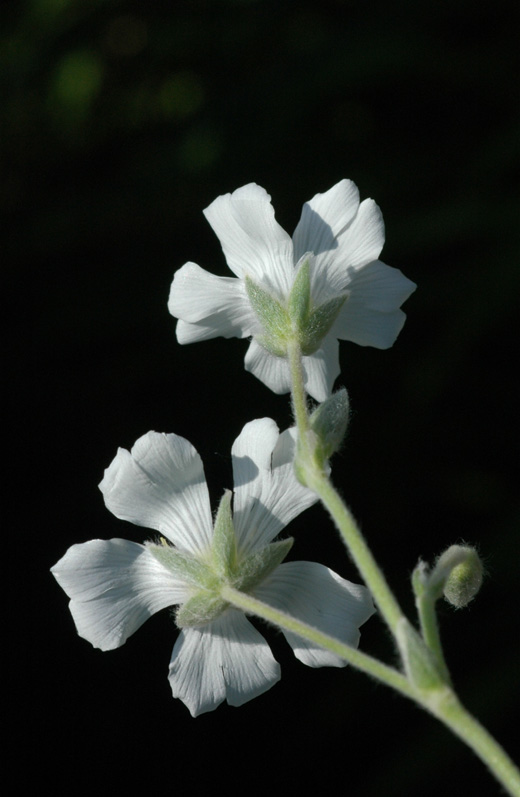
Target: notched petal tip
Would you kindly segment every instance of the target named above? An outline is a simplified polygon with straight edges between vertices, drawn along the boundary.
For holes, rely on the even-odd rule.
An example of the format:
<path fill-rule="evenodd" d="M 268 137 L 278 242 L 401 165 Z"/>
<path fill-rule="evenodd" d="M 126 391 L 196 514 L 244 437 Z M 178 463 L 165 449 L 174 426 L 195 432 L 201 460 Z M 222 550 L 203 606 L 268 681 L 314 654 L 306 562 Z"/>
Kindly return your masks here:
<path fill-rule="evenodd" d="M 205 627 L 184 629 L 180 634 L 174 648 L 169 671 L 169 679 L 173 696 L 183 701 L 193 717 L 215 710 L 225 699 L 231 706 L 240 706 L 271 688 L 281 677 L 280 668 L 264 638 L 251 624 L 242 613 L 231 609 Z"/>
<path fill-rule="evenodd" d="M 177 337 L 180 343 L 188 343 L 220 336 L 227 337 L 244 337 L 250 334 L 255 322 L 254 314 L 247 299 L 243 281 L 232 277 L 223 277 L 212 274 L 193 263 L 187 263 L 174 275 L 168 305 L 170 313 L 179 320 L 177 327 Z"/>
<path fill-rule="evenodd" d="M 211 539 L 212 523 L 208 491 L 201 459 L 194 447 L 184 438 L 178 435 L 149 432 L 138 439 L 130 452 L 121 448 L 107 470 L 100 485 L 107 507 L 116 517 L 159 532 L 180 548 L 195 553 L 207 548 Z"/>
<path fill-rule="evenodd" d="M 53 567 L 51 572 L 70 599 L 69 607 L 79 635 L 95 647 L 105 651 L 119 647 L 153 614 L 162 609 L 180 602 L 186 598 L 186 587 L 155 559 L 144 545 L 121 539 L 106 540 L 92 540 L 86 543 L 73 545 Z"/>

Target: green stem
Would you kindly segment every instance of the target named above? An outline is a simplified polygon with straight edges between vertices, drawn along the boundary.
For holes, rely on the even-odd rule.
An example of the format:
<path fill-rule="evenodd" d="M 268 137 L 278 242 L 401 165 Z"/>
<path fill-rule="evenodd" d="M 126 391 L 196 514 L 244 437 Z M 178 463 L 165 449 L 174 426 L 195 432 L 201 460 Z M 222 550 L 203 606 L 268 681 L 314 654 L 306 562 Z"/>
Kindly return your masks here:
<path fill-rule="evenodd" d="M 438 690 L 420 690 L 415 687 L 398 671 L 289 615 L 274 608 L 251 596 L 226 584 L 221 587 L 221 597 L 229 603 L 245 612 L 259 617 L 287 631 L 295 634 L 337 655 L 354 667 L 384 683 L 420 705 L 441 721 L 466 743 L 489 768 L 496 778 L 513 797 L 520 797 L 520 773 L 502 748 L 493 738 L 462 705 L 452 690 L 448 685 Z"/>
<path fill-rule="evenodd" d="M 299 434 L 300 452 L 305 465 L 305 479 L 308 487 L 316 492 L 335 523 L 346 546 L 365 582 L 369 588 L 380 611 L 394 635 L 398 620 L 404 615 L 399 606 L 349 510 L 340 497 L 322 468 L 315 463 L 311 446 L 309 417 L 302 370 L 301 353 L 299 346 L 293 344 L 288 351 L 292 382 L 292 398 L 294 415 Z"/>
<path fill-rule="evenodd" d="M 491 772 L 512 797 L 520 797 L 520 771 L 503 749 L 489 733 L 465 708 L 451 689 L 447 686 L 445 694 L 441 695 L 439 700 L 431 699 L 426 703 L 420 700 L 421 704 L 456 734 L 487 766 Z"/>
<path fill-rule="evenodd" d="M 308 433 L 310 429 L 308 407 L 303 377 L 301 357 L 301 350 L 298 344 L 294 343 L 288 346 L 288 354 L 292 385 L 292 390 L 291 394 L 292 398 L 293 412 L 300 437 L 302 446 L 308 451 Z"/>
<path fill-rule="evenodd" d="M 247 613 L 257 616 L 287 631 L 295 634 L 335 654 L 353 666 L 400 692 L 411 699 L 415 699 L 416 691 L 403 674 L 396 670 L 329 635 L 247 594 L 236 589 L 226 583 L 221 587 L 220 596 L 231 604 Z"/>
<path fill-rule="evenodd" d="M 399 620 L 404 615 L 388 585 L 385 578 L 366 543 L 352 515 L 325 474 L 320 473 L 312 476 L 308 481 L 308 486 L 318 494 L 323 504 L 331 516 L 349 552 L 372 595 L 375 602 L 387 624 L 394 634 Z"/>
<path fill-rule="evenodd" d="M 409 682 L 407 678 L 397 671 L 336 640 L 246 596 L 239 601 L 236 591 L 226 586 L 226 599 L 248 612 L 253 613 L 336 653 L 357 668 L 385 683 L 422 706 L 445 724 L 480 757 L 496 778 L 513 797 L 520 797 L 520 773 L 503 749 L 469 712 L 464 708 L 451 688 L 448 671 L 445 663 L 433 604 L 427 604 L 419 600 L 417 604 L 423 638 L 438 660 L 440 671 L 447 677 L 445 686 L 435 689 L 420 689 Z M 403 614 L 398 604 L 349 510 L 340 497 L 323 468 L 316 462 L 303 376 L 302 357 L 299 345 L 293 344 L 287 348 L 292 380 L 292 400 L 294 416 L 298 430 L 299 453 L 298 466 L 303 473 L 304 481 L 310 489 L 314 490 L 331 516 L 349 552 L 395 638 L 398 623 Z"/>
<path fill-rule="evenodd" d="M 448 669 L 445 660 L 439 630 L 437 615 L 435 609 L 435 601 L 427 590 L 423 590 L 422 593 L 416 593 L 416 604 L 420 625 L 421 635 L 434 656 L 438 668 L 446 683 L 450 683 L 451 681 Z"/>

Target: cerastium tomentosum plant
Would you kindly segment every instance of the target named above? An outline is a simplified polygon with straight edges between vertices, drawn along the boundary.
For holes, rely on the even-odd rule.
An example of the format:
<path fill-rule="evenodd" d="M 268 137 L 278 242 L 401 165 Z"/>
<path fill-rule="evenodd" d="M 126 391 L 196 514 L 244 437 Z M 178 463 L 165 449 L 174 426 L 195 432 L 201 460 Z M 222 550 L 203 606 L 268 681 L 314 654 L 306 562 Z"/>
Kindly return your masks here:
<path fill-rule="evenodd" d="M 169 678 L 173 696 L 181 698 L 194 716 L 214 709 L 224 700 L 237 707 L 270 688 L 280 677 L 279 667 L 262 635 L 248 622 L 246 614 L 262 618 L 280 628 L 299 659 L 310 667 L 352 665 L 407 696 L 441 720 L 476 752 L 510 794 L 520 796 L 520 774 L 503 749 L 460 703 L 453 687 L 441 644 L 435 608 L 441 596 L 460 609 L 476 596 L 482 580 L 482 564 L 473 546 L 452 545 L 432 567 L 420 560 L 411 578 L 418 614 L 418 628 L 404 615 L 349 510 L 332 483 L 329 460 L 341 444 L 348 424 L 349 404 L 346 389 L 331 392 L 339 372 L 338 339 L 385 349 L 393 344 L 406 319 L 400 307 L 416 286 L 401 273 L 378 260 L 385 239 L 381 210 L 370 198 L 361 202 L 354 182 L 344 180 L 306 203 L 292 238 L 277 224 L 268 193 L 254 183 L 216 199 L 204 213 L 219 238 L 233 277 L 218 277 L 189 262 L 174 275 L 168 309 L 176 318 L 179 343 L 202 341 L 216 336 L 249 338 L 244 366 L 276 393 L 291 393 L 295 426 L 281 433 L 270 418 L 247 423 L 232 447 L 234 492 L 225 491 L 213 522 L 201 459 L 189 442 L 176 434 L 147 433 L 128 451 L 120 449 L 100 485 L 107 506 L 117 517 L 154 530 L 159 536 L 142 544 L 118 539 L 73 545 L 51 571 L 70 598 L 70 608 L 79 634 L 103 651 L 119 647 L 149 616 L 163 608 L 176 606 L 175 622 L 179 630 L 170 665 Z M 328 510 L 366 586 L 352 584 L 324 566 L 312 562 L 284 561 L 293 540 L 274 540 L 289 522 L 319 499 Z M 374 603 L 393 634 L 401 666 L 390 666 L 358 650 L 359 628 L 374 612 Z M 319 403 L 311 408 L 309 396 Z"/>

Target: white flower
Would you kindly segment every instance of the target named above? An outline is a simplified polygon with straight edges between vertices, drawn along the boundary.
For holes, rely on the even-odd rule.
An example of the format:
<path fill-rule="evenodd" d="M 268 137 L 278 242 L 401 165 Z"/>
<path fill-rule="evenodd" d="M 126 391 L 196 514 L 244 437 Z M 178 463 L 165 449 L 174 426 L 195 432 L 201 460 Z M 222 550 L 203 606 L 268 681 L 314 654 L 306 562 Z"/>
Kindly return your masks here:
<path fill-rule="evenodd" d="M 309 294 L 307 307 L 298 309 L 305 321 L 302 348 L 307 392 L 320 402 L 327 397 L 339 372 L 338 338 L 383 349 L 393 344 L 404 323 L 405 315 L 399 308 L 416 286 L 399 271 L 377 260 L 384 243 L 384 226 L 381 212 L 372 199 L 360 203 L 358 189 L 352 181 L 342 180 L 329 190 L 306 203 L 292 239 L 276 222 L 270 197 L 264 189 L 253 183 L 218 198 L 203 212 L 219 239 L 229 267 L 237 278 L 218 277 L 189 262 L 175 273 L 169 300 L 169 310 L 177 319 L 177 338 L 181 344 L 217 337 L 252 337 L 244 366 L 278 394 L 290 391 L 290 372 L 283 344 L 287 331 L 283 317 L 288 311 L 289 328 L 294 319 L 290 314 L 290 300 L 296 276 L 305 265 Z M 281 317 L 284 328 L 278 337 Z M 266 317 L 272 327 L 266 330 Z"/>
<path fill-rule="evenodd" d="M 295 430 L 279 433 L 275 422 L 267 418 L 247 423 L 232 448 L 235 489 L 233 517 L 230 508 L 231 493 L 225 492 L 213 525 L 202 461 L 193 446 L 181 436 L 150 432 L 139 439 L 130 452 L 120 449 L 100 485 L 107 507 L 119 518 L 156 530 L 163 536 L 160 542 L 142 545 L 122 539 L 96 540 L 72 546 L 51 571 L 70 599 L 70 608 L 79 634 L 101 650 L 117 649 L 155 612 L 177 604 L 176 621 L 181 630 L 173 650 L 169 671 L 172 693 L 186 704 L 193 716 L 215 709 L 225 698 L 229 704 L 238 706 L 269 689 L 280 677 L 280 669 L 267 643 L 242 612 L 225 603 L 219 595 L 219 584 L 227 583 L 330 634 L 352 646 L 358 645 L 359 627 L 375 610 L 366 588 L 349 583 L 324 566 L 309 562 L 281 563 L 293 541 L 271 542 L 288 523 L 316 500 L 314 495 L 295 480 L 293 465 Z M 299 660 L 310 666 L 344 666 L 344 660 L 289 633 L 284 634 Z"/>

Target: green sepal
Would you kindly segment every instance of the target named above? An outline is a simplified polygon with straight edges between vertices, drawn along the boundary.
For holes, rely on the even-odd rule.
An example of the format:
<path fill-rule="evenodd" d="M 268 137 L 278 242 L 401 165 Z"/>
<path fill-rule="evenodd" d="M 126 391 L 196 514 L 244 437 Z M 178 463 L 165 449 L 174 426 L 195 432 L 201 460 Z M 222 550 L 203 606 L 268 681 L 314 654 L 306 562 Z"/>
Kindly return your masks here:
<path fill-rule="evenodd" d="M 208 565 L 188 553 L 180 551 L 167 543 L 159 545 L 152 543 L 147 543 L 146 547 L 157 560 L 176 577 L 197 586 L 207 588 L 211 588 L 217 579 Z"/>
<path fill-rule="evenodd" d="M 310 313 L 301 337 L 301 348 L 303 356 L 312 354 L 319 349 L 321 342 L 330 330 L 343 306 L 348 297 L 347 293 L 343 295 L 330 299 L 317 307 Z"/>
<path fill-rule="evenodd" d="M 421 599 L 429 590 L 429 567 L 427 563 L 422 560 L 419 560 L 412 574 L 412 588 L 416 599 Z M 432 594 L 433 599 L 436 600 L 438 596 Z"/>
<path fill-rule="evenodd" d="M 176 625 L 180 628 L 204 625 L 215 619 L 230 605 L 216 594 L 202 591 L 192 597 L 177 610 L 175 617 Z"/>
<path fill-rule="evenodd" d="M 236 563 L 236 537 L 233 522 L 231 508 L 231 501 L 232 495 L 231 491 L 226 490 L 221 500 L 215 521 L 212 545 L 212 557 L 214 566 L 217 573 L 224 577 L 229 576 L 234 570 Z"/>
<path fill-rule="evenodd" d="M 310 427 L 315 434 L 317 440 L 315 452 L 321 466 L 340 448 L 345 436 L 348 424 L 350 411 L 348 394 L 345 388 L 341 388 L 317 407 L 310 417 Z"/>
<path fill-rule="evenodd" d="M 272 543 L 262 549 L 251 554 L 241 561 L 239 569 L 239 576 L 233 585 L 242 591 L 247 591 L 253 588 L 267 577 L 286 557 L 294 542 L 293 538 L 289 538 L 284 540 Z"/>
<path fill-rule="evenodd" d="M 290 319 L 287 311 L 277 299 L 270 293 L 253 281 L 250 277 L 246 276 L 245 280 L 246 290 L 251 306 L 260 322 L 265 334 L 256 336 L 259 343 L 271 353 L 277 356 L 285 356 L 287 352 L 287 340 L 291 333 Z"/>
<path fill-rule="evenodd" d="M 300 331 L 304 329 L 308 320 L 310 309 L 310 255 L 305 255 L 294 280 L 293 286 L 288 301 L 288 313 L 294 328 Z"/>
<path fill-rule="evenodd" d="M 439 670 L 433 653 L 419 634 L 404 616 L 397 622 L 396 635 L 406 674 L 410 682 L 416 687 L 422 690 L 433 690 L 445 687 L 447 682 Z"/>

